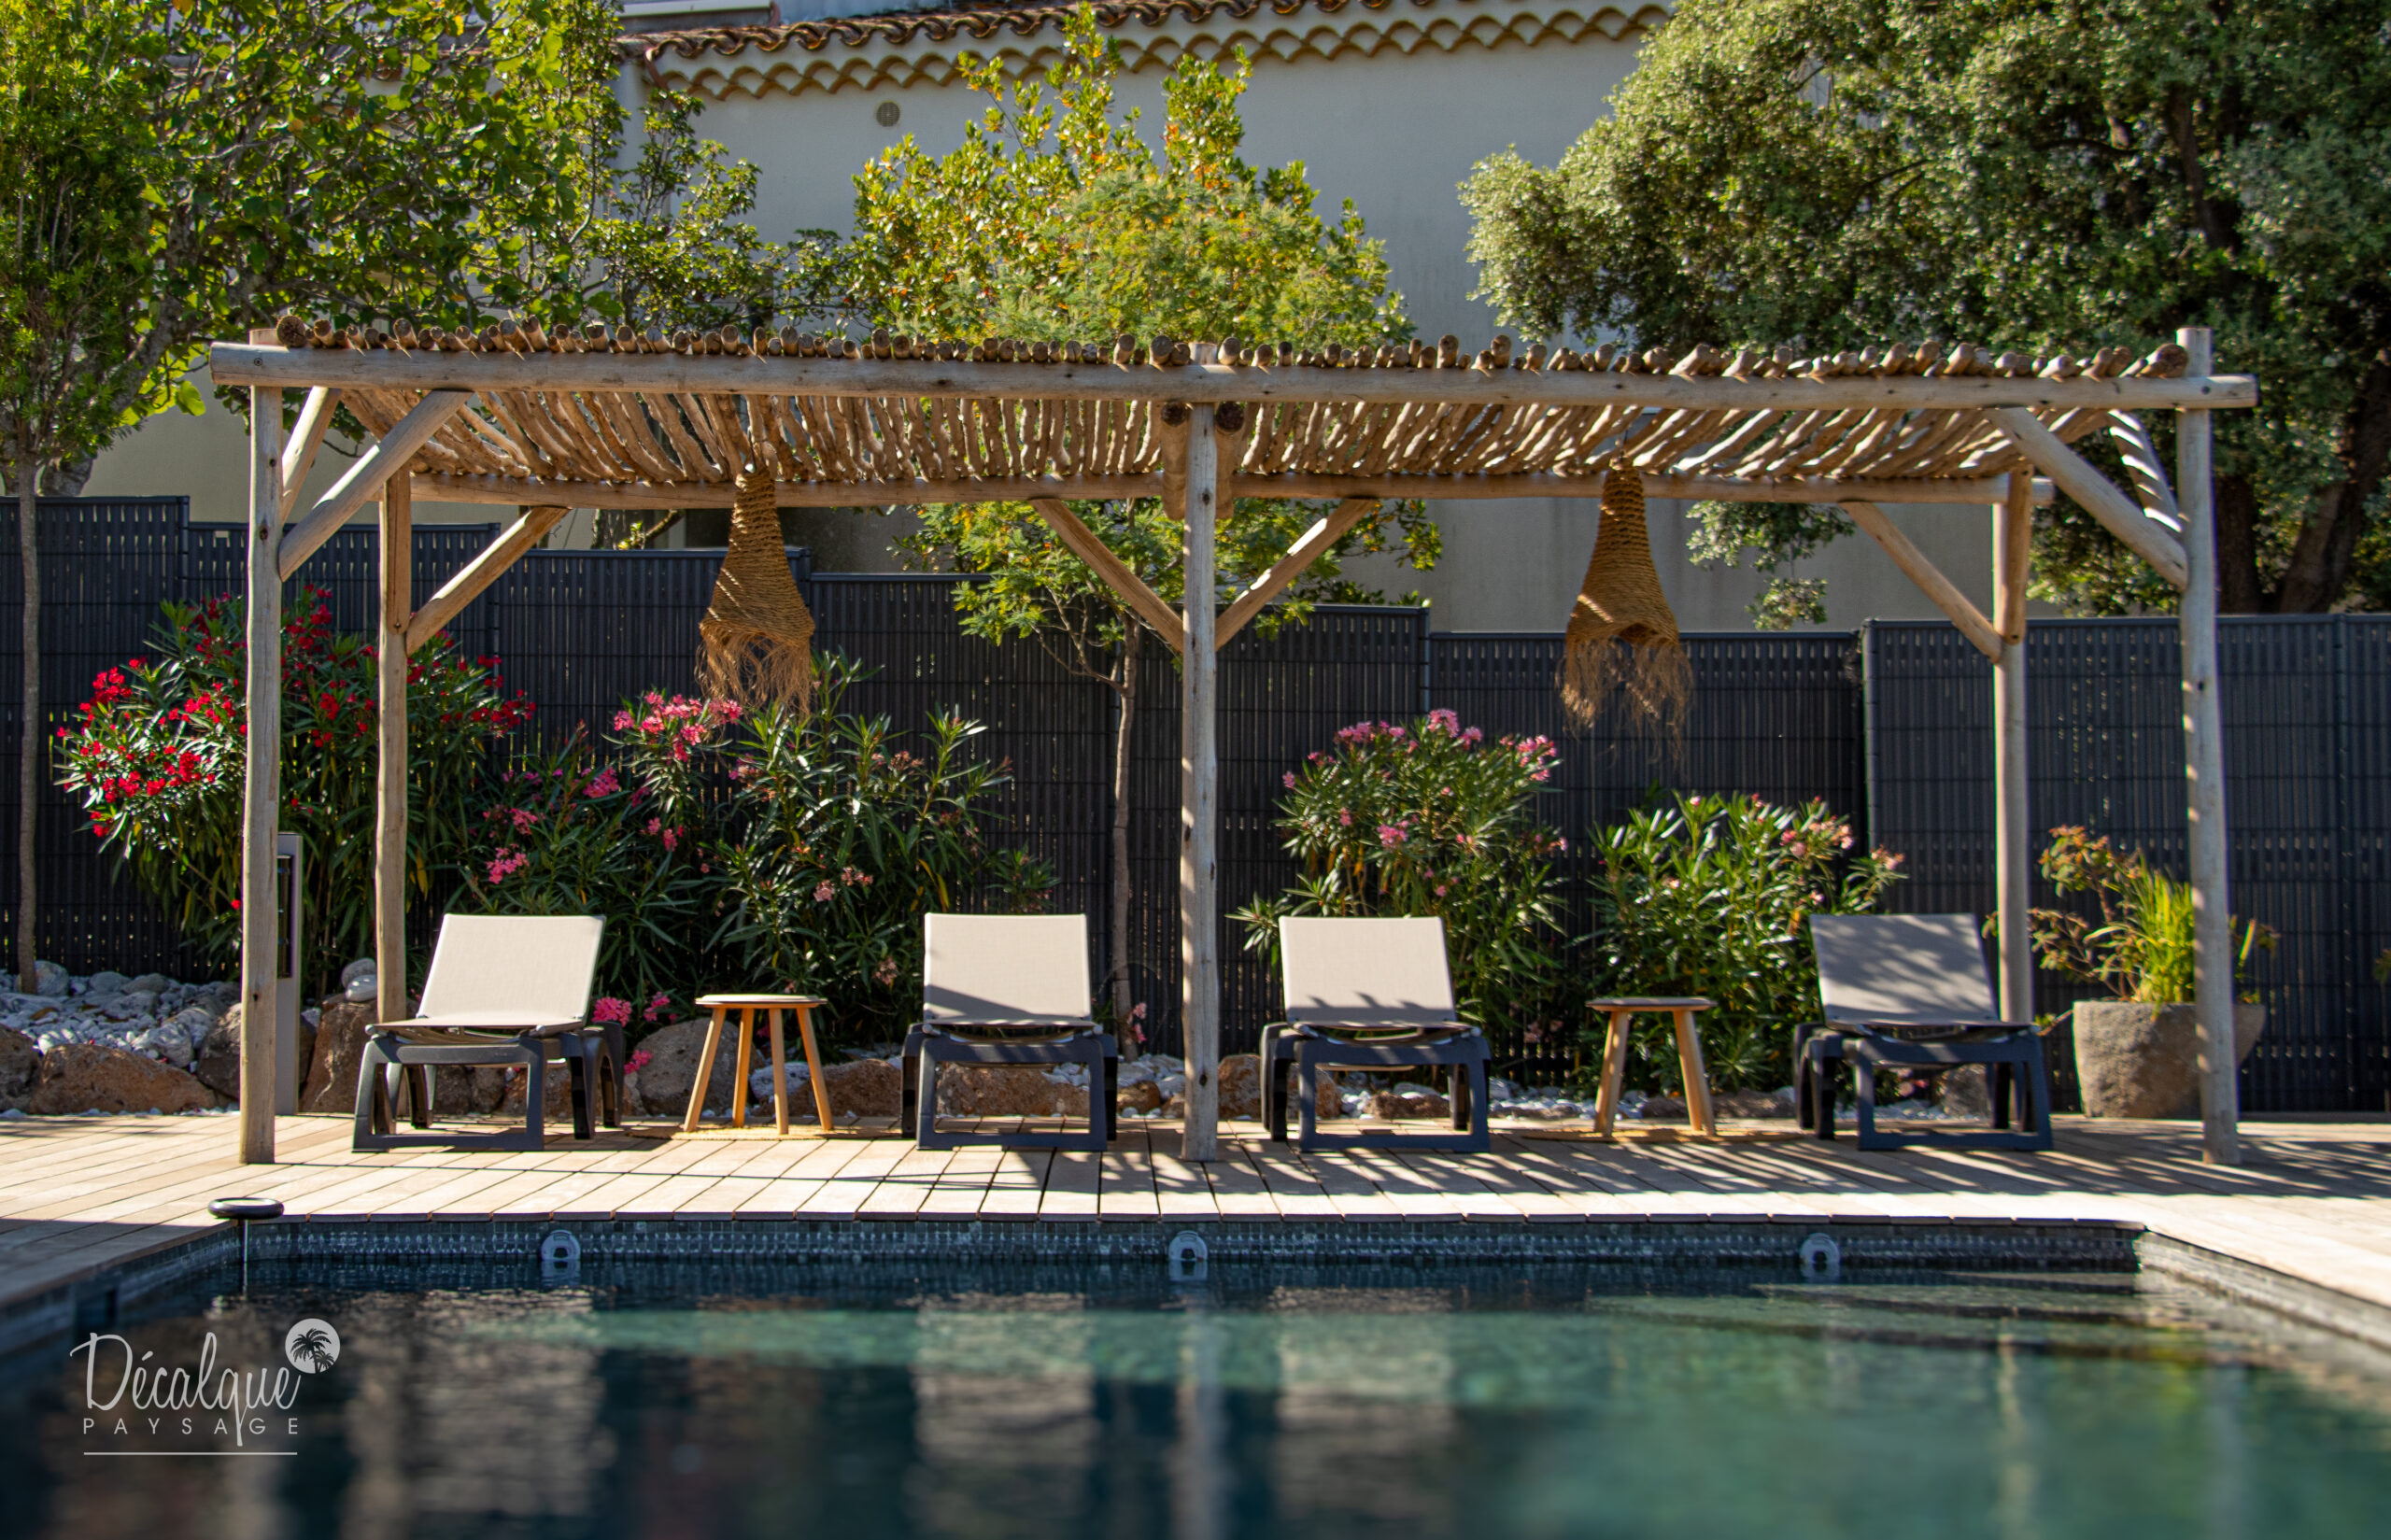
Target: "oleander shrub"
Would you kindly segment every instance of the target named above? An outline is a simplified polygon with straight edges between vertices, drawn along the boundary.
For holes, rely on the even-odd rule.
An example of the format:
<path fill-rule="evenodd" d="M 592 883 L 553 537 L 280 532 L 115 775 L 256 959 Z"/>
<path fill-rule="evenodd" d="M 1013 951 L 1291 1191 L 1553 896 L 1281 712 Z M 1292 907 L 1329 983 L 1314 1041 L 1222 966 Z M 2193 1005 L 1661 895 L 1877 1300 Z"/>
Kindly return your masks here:
<path fill-rule="evenodd" d="M 55 747 L 60 784 L 82 801 L 91 831 L 177 923 L 187 941 L 214 966 L 233 967 L 238 955 L 246 713 L 246 609 L 239 599 L 221 598 L 196 604 L 167 603 L 153 653 L 101 672 L 74 726 L 60 728 Z M 286 614 L 281 632 L 282 724 L 281 827 L 304 837 L 304 974 L 319 989 L 328 988 L 347 959 L 372 954 L 372 869 L 376 765 L 376 663 L 366 638 L 334 633 L 322 589 L 305 588 Z M 406 866 L 409 891 L 419 897 L 446 894 L 474 843 L 474 814 L 533 708 L 519 695 L 506 695 L 495 658 L 463 659 L 445 635 L 432 638 L 411 660 L 408 678 L 410 821 Z"/>
<path fill-rule="evenodd" d="M 1277 827 L 1303 875 L 1285 894 L 1258 899 L 1232 916 L 1246 926 L 1245 947 L 1277 957 L 1278 922 L 1287 915 L 1432 916 L 1442 918 L 1457 1001 L 1463 1016 L 1522 1049 L 1561 1041 L 1577 1006 L 1569 996 L 1553 857 L 1565 849 L 1564 840 L 1536 817 L 1537 798 L 1559 756 L 1546 737 L 1493 739 L 1440 709 L 1408 725 L 1361 723 L 1339 730 L 1333 748 L 1311 754 L 1301 768 L 1286 772 Z"/>
<path fill-rule="evenodd" d="M 1813 913 L 1870 913 L 1897 875 L 1902 856 L 1885 850 L 1856 851 L 1849 827 L 1817 799 L 1797 808 L 1774 805 L 1754 797 L 1677 793 L 1606 829 L 1599 840 L 1593 946 L 1600 992 L 1609 996 L 1705 996 L 1716 1007 L 1699 1019 L 1711 1084 L 1717 1089 L 1774 1088 L 1790 1082 L 1792 1030 L 1820 1014 L 1816 965 L 1805 920 Z M 1630 1059 L 1631 1081 L 1648 1090 L 1678 1090 L 1681 1081 L 1672 1028 L 1664 1017 L 1638 1017 Z M 1584 1063 L 1599 1064 L 1603 1023 L 1591 1024 Z"/>

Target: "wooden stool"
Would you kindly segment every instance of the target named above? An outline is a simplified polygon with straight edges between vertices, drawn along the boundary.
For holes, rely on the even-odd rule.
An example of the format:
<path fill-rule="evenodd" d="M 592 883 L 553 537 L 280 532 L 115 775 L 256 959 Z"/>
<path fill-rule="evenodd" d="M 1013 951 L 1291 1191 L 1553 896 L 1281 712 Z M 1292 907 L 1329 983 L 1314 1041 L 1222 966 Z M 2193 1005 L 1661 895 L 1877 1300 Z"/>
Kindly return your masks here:
<path fill-rule="evenodd" d="M 741 1015 L 731 1110 L 731 1125 L 744 1127 L 755 1018 L 759 1010 L 770 1011 L 770 1043 L 778 1135 L 786 1136 L 789 1124 L 784 1061 L 783 1016 L 785 1010 L 795 1010 L 820 1126 L 826 1134 L 832 1126 L 832 1116 L 811 1019 L 811 1010 L 826 1003 L 823 997 L 771 994 L 717 994 L 700 997 L 695 1004 L 711 1010 L 712 1015 L 684 1123 L 684 1131 L 697 1131 L 727 1014 L 735 1009 Z"/>
<path fill-rule="evenodd" d="M 1631 1021 L 1638 1013 L 1667 1013 L 1673 1015 L 1691 1127 L 1704 1136 L 1716 1134 L 1713 1108 L 1694 1016 L 1715 1004 L 1705 997 L 1621 997 L 1594 999 L 1590 1004 L 1609 1016 L 1595 1130 L 1597 1136 L 1610 1136 L 1620 1098 Z"/>

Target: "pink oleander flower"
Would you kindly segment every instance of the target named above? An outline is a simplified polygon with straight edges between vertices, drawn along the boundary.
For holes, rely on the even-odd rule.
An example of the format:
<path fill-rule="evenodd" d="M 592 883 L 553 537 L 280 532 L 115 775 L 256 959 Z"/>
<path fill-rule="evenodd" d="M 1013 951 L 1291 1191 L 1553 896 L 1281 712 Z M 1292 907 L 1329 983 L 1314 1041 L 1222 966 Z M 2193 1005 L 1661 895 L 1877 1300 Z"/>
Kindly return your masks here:
<path fill-rule="evenodd" d="M 603 767 L 584 787 L 584 796 L 593 798 L 613 795 L 620 790 L 620 784 L 616 770 L 613 766 Z"/>
<path fill-rule="evenodd" d="M 511 811 L 511 820 L 517 833 L 526 832 L 540 821 L 540 814 L 531 810 L 519 808 Z"/>
<path fill-rule="evenodd" d="M 893 986 L 898 978 L 899 970 L 897 960 L 892 956 L 885 956 L 873 970 L 873 977 L 883 987 Z"/>
<path fill-rule="evenodd" d="M 816 887 L 814 893 L 814 900 L 818 903 L 828 903 L 835 896 L 836 889 L 829 882 L 824 881 Z"/>
<path fill-rule="evenodd" d="M 651 817 L 645 826 L 644 832 L 650 836 L 658 836 L 661 831 L 662 827 L 659 817 Z"/>
<path fill-rule="evenodd" d="M 528 858 L 513 848 L 502 848 L 488 866 L 488 880 L 495 885 L 528 865 Z"/>
<path fill-rule="evenodd" d="M 625 1073 L 634 1075 L 638 1073 L 653 1061 L 654 1053 L 644 1048 L 633 1052 L 625 1062 L 624 1067 Z"/>
<path fill-rule="evenodd" d="M 676 850 L 682 837 L 682 830 L 676 827 L 663 829 L 658 836 L 665 849 L 669 853 Z"/>
<path fill-rule="evenodd" d="M 1480 728 L 1472 727 L 1464 730 L 1460 735 L 1460 742 L 1465 745 L 1474 745 L 1483 741 L 1484 734 Z"/>
<path fill-rule="evenodd" d="M 1351 809 L 1340 809 L 1338 812 L 1338 821 L 1340 826 L 1349 827 L 1353 823 L 1353 817 Z"/>
<path fill-rule="evenodd" d="M 1378 837 L 1382 846 L 1391 849 L 1397 848 L 1404 844 L 1408 837 L 1408 830 L 1400 825 L 1379 825 L 1377 830 Z"/>
<path fill-rule="evenodd" d="M 665 993 L 657 992 L 643 1011 L 643 1020 L 652 1023 L 661 1020 L 671 1012 L 671 1000 Z"/>
<path fill-rule="evenodd" d="M 1287 789 L 1295 789 L 1297 784 L 1297 777 L 1294 771 L 1287 771 L 1282 776 L 1282 784 Z"/>
<path fill-rule="evenodd" d="M 1461 730 L 1457 713 L 1450 710 L 1439 708 L 1427 713 L 1426 722 L 1428 727 L 1450 737 L 1458 736 Z"/>
<path fill-rule="evenodd" d="M 613 718 L 613 728 L 615 731 L 621 732 L 629 730 L 633 725 L 635 718 L 629 710 L 619 710 Z"/>
<path fill-rule="evenodd" d="M 630 1001 L 616 997 L 607 996 L 599 998 L 591 1007 L 590 1019 L 600 1024 L 628 1024 L 632 1014 Z"/>

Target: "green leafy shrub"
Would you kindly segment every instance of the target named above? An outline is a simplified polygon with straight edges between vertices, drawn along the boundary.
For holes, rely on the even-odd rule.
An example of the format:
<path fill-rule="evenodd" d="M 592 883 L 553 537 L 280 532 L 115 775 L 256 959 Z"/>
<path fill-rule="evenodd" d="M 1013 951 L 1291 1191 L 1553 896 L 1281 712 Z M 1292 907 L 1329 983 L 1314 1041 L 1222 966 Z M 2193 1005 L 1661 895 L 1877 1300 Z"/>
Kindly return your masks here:
<path fill-rule="evenodd" d="M 2053 828 L 2052 841 L 2039 859 L 2044 875 L 2059 893 L 2091 893 L 2097 897 L 2101 915 L 2097 923 L 2080 914 L 2040 909 L 2030 911 L 2030 936 L 2044 965 L 2069 977 L 2109 989 L 2117 998 L 2149 1004 L 2190 1002 L 2194 992 L 2194 911 L 2191 886 L 2153 869 L 2140 852 L 2121 852 L 2080 826 Z M 2246 970 L 2255 950 L 2273 951 L 2276 932 L 2262 924 L 2228 919 L 2234 938 L 2236 979 Z"/>
<path fill-rule="evenodd" d="M 1601 836 L 1594 943 L 1603 994 L 1702 996 L 1716 1003 L 1700 1020 L 1709 1077 L 1715 1088 L 1774 1088 L 1789 1081 L 1792 1028 L 1820 1014 L 1815 960 L 1804 923 L 1809 914 L 1870 912 L 1896 874 L 1902 856 L 1880 849 L 1853 855 L 1851 831 L 1818 799 L 1793 810 L 1751 798 L 1672 795 L 1665 803 L 1634 813 Z M 1630 1071 L 1648 1088 L 1677 1090 L 1681 1083 L 1672 1029 L 1663 1018 L 1639 1017 Z"/>
<path fill-rule="evenodd" d="M 82 800 L 92 830 L 176 922 L 189 943 L 217 967 L 233 967 L 238 957 L 247 648 L 244 603 L 225 597 L 195 605 L 167 602 L 155 658 L 135 658 L 98 675 L 76 726 L 59 729 L 60 784 Z M 304 589 L 282 626 L 282 827 L 304 837 L 305 977 L 324 986 L 348 958 L 372 954 L 373 826 L 377 756 L 375 654 L 365 638 L 333 634 L 322 590 Z M 410 803 L 406 883 L 418 897 L 445 893 L 473 843 L 472 815 L 511 735 L 531 717 L 530 702 L 504 694 L 494 658 L 460 660 L 446 636 L 434 636 L 409 666 Z"/>
<path fill-rule="evenodd" d="M 1535 817 L 1535 800 L 1559 756 L 1549 738 L 1487 740 L 1478 728 L 1463 728 L 1454 713 L 1439 710 L 1408 727 L 1365 722 L 1339 730 L 1334 750 L 1313 753 L 1300 770 L 1287 772 L 1278 827 L 1304 872 L 1297 885 L 1280 897 L 1260 898 L 1233 916 L 1247 927 L 1246 948 L 1276 955 L 1279 920 L 1288 915 L 1436 916 L 1443 919 L 1458 1006 L 1464 1017 L 1523 1047 L 1560 1043 L 1570 1009 L 1551 859 L 1565 842 Z"/>
<path fill-rule="evenodd" d="M 919 1017 L 923 914 L 939 911 L 1035 911 L 1054 883 L 1043 864 L 991 841 L 987 798 L 1008 780 L 1003 768 L 971 756 L 968 746 L 983 729 L 950 713 L 932 716 L 925 739 L 909 745 L 885 721 L 841 712 L 839 702 L 856 672 L 836 657 L 822 659 L 823 697 L 812 715 L 650 692 L 615 714 L 606 754 L 581 739 L 503 783 L 506 795 L 480 812 L 481 847 L 466 883 L 491 912 L 601 912 L 610 918 L 598 978 L 602 1008 L 615 1019 L 659 1022 L 708 989 L 770 989 L 822 995 L 829 1003 L 826 1027 L 842 1041 L 887 1038 Z"/>

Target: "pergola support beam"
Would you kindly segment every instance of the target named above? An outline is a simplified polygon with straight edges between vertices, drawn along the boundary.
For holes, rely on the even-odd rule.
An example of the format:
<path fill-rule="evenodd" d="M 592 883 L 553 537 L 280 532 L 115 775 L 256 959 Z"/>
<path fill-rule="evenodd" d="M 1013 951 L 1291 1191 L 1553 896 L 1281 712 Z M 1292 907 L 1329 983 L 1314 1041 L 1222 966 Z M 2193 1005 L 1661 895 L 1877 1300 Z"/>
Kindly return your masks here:
<path fill-rule="evenodd" d="M 2203 1160 L 2212 1165 L 2239 1166 L 2242 1160 L 2238 1133 L 2238 1063 L 2234 1029 L 2234 962 L 2229 905 L 2229 860 L 2226 819 L 2226 790 L 2217 659 L 2218 591 L 2214 541 L 2211 414 L 2187 409 L 2179 415 L 2176 483 L 2189 576 L 2180 608 L 2183 704 L 2188 801 L 2188 872 L 2194 905 L 2194 996 L 2200 1029 Z M 2211 363 L 2212 335 L 2206 327 L 2179 331 L 2178 340 L 2196 368 L 2204 371 Z"/>
<path fill-rule="evenodd" d="M 1181 844 L 1180 869 L 1181 1016 L 1186 1092 L 1182 1158 L 1193 1163 L 1218 1159 L 1218 1083 L 1220 1010 L 1217 920 L 1217 784 L 1215 615 L 1211 599 L 1214 584 L 1220 457 L 1214 431 L 1214 410 L 1208 405 L 1193 407 L 1183 423 L 1165 427 L 1184 443 L 1183 454 L 1169 456 L 1184 466 L 1181 484 L 1184 591 L 1181 684 Z"/>
<path fill-rule="evenodd" d="M 1165 474 L 1149 473 L 1109 476 L 979 478 L 946 483 L 784 482 L 775 485 L 775 501 L 783 507 L 861 507 L 1058 499 L 1091 501 L 1170 497 Z M 1321 500 L 1412 498 L 1462 501 L 1527 498 L 1598 499 L 1603 489 L 1603 475 L 1290 474 L 1230 476 L 1227 489 L 1233 497 Z M 1699 501 L 1837 502 L 1856 499 L 1883 503 L 1981 506 L 2000 496 L 2002 478 L 1795 478 L 1750 481 L 1653 473 L 1644 478 L 1648 497 Z M 736 500 L 733 485 L 541 480 L 419 472 L 412 480 L 417 498 L 452 502 L 512 505 L 550 502 L 590 508 L 731 507 Z M 2052 502 L 2056 491 L 2048 479 L 2034 479 L 2036 502 Z"/>
<path fill-rule="evenodd" d="M 1997 664 L 2002 652 L 2002 639 L 1997 629 L 1913 542 L 1873 502 L 1847 500 L 1840 505 L 1886 553 L 1898 569 L 1931 600 L 1976 649 Z"/>
<path fill-rule="evenodd" d="M 239 1052 L 239 1155 L 243 1164 L 272 1164 L 276 1157 L 275 1116 L 278 1063 L 276 833 L 279 804 L 281 577 L 276 558 L 284 531 L 279 480 L 280 389 L 252 387 L 246 597 L 245 762 L 243 782 L 240 973 L 242 1013 Z"/>
<path fill-rule="evenodd" d="M 408 1019 L 405 883 L 408 817 L 408 629 L 412 615 L 412 503 L 409 478 L 403 473 L 391 476 L 385 487 L 380 517 L 380 585 L 376 637 L 377 713 L 376 805 L 374 858 L 374 949 L 377 984 L 377 1023 Z"/>
<path fill-rule="evenodd" d="M 1281 558 L 1243 591 L 1220 617 L 1215 635 L 1215 648 L 1224 646 L 1245 625 L 1359 523 L 1380 505 L 1378 499 L 1359 498 L 1347 500 L 1299 536 Z"/>
<path fill-rule="evenodd" d="M 430 393 L 361 456 L 310 511 L 283 535 L 277 557 L 279 576 L 286 580 L 295 575 L 306 560 L 366 502 L 375 500 L 394 473 L 401 473 L 415 454 L 473 398 L 465 391 L 446 390 Z"/>
<path fill-rule="evenodd" d="M 310 389 L 295 424 L 292 438 L 284 448 L 280 463 L 281 512 L 286 521 L 291 516 L 336 411 L 340 391 L 321 386 Z"/>
<path fill-rule="evenodd" d="M 1183 647 L 1182 618 L 1059 499 L 1039 498 L 1031 500 L 1031 506 L 1068 549 L 1089 566 L 1110 588 L 1177 653 Z"/>
<path fill-rule="evenodd" d="M 425 644 L 571 512 L 566 506 L 543 505 L 526 508 L 495 539 L 436 591 L 404 625 L 405 648 L 410 654 Z"/>
<path fill-rule="evenodd" d="M 2173 586 L 2182 591 L 2189 584 L 2186 547 L 2156 519 L 2128 498 L 2024 407 L 1992 407 L 1987 414 L 2033 463 L 2116 537 L 2158 571 Z"/>
<path fill-rule="evenodd" d="M 1993 508 L 1994 613 L 2001 648 L 1994 668 L 1996 797 L 1996 911 L 1998 922 L 2000 1010 L 2003 1021 L 2024 1023 L 2033 1021 L 2033 958 L 2030 919 L 2032 865 L 2030 815 L 2029 812 L 2026 591 L 2030 570 L 2032 504 L 2021 487 Z"/>

